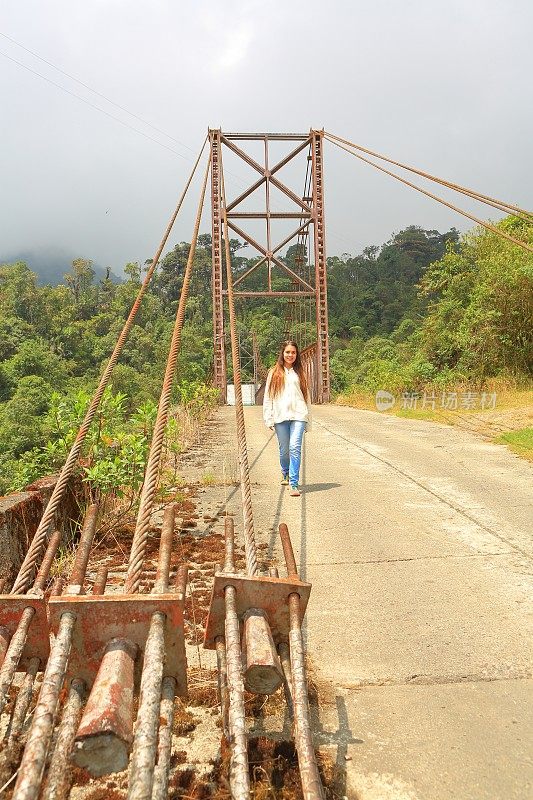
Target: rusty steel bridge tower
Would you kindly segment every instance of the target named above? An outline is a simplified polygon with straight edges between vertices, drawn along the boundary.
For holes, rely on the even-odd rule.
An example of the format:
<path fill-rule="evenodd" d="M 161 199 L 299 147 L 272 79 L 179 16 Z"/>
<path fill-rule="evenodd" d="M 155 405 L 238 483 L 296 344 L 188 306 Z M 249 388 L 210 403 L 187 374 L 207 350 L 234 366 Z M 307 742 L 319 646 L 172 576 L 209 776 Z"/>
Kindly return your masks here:
<path fill-rule="evenodd" d="M 323 158 L 323 131 L 311 130 L 308 134 L 286 133 L 225 133 L 218 129 L 209 129 L 211 152 L 212 264 L 213 325 L 214 329 L 214 385 L 220 389 L 222 398 L 226 397 L 226 364 L 223 299 L 227 293 L 223 280 L 223 226 L 226 221 L 228 228 L 258 252 L 258 259 L 246 272 L 234 279 L 234 297 L 287 297 L 290 304 L 304 299 L 313 301 L 316 323 L 316 342 L 301 352 L 307 375 L 313 402 L 329 402 L 330 391 L 326 256 L 325 244 Z M 223 202 L 224 193 L 223 152 L 225 147 L 257 173 L 258 178 L 234 199 Z M 302 196 L 298 196 L 279 176 L 280 171 L 307 149 L 307 173 L 310 177 Z M 305 251 L 313 254 L 315 270 L 304 275 L 303 270 L 293 270 L 281 260 L 279 252 L 294 240 L 305 246 Z M 299 226 L 277 243 L 272 240 L 271 220 L 295 220 Z M 258 241 L 238 226 L 238 220 L 265 220 L 265 236 L 263 242 Z M 246 278 L 266 264 L 265 286 L 259 291 L 247 291 L 244 285 Z M 270 164 L 270 145 L 280 142 L 295 143 L 291 151 L 275 164 Z M 242 203 L 264 185 L 263 208 L 259 210 L 243 210 Z M 273 268 L 291 279 L 291 291 L 274 291 L 272 284 Z M 291 208 L 281 211 L 272 209 L 272 188 L 290 202 Z M 263 144 L 261 164 L 244 149 L 249 143 Z"/>

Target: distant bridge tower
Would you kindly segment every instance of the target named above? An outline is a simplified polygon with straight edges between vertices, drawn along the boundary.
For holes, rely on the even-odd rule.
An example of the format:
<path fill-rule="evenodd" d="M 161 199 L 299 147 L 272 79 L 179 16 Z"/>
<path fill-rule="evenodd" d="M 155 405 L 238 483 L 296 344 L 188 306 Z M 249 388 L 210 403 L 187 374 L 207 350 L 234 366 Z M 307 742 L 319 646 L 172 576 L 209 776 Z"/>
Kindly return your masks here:
<path fill-rule="evenodd" d="M 309 134 L 273 133 L 224 133 L 219 129 L 209 129 L 211 151 L 212 267 L 213 322 L 214 330 L 214 385 L 221 390 L 222 399 L 226 397 L 226 365 L 223 298 L 228 292 L 224 289 L 223 250 L 222 236 L 225 219 L 229 229 L 257 251 L 258 259 L 249 269 L 234 280 L 234 297 L 286 297 L 293 308 L 297 302 L 313 305 L 316 324 L 316 342 L 305 348 L 303 358 L 314 402 L 329 402 L 330 395 L 327 286 L 324 213 L 323 131 L 311 130 Z M 227 207 L 223 206 L 222 192 L 224 147 L 247 165 L 246 172 L 255 171 L 258 177 L 234 199 L 227 198 L 227 181 L 225 181 Z M 294 270 L 281 260 L 279 252 L 292 243 L 299 243 L 306 258 L 297 259 Z M 291 183 L 302 159 L 303 166 L 300 184 L 306 186 L 301 197 L 279 178 L 280 171 L 290 172 Z M 297 222 L 298 227 L 278 241 L 273 240 L 273 229 L 279 220 Z M 256 238 L 241 228 L 241 221 L 264 221 L 265 237 Z M 264 277 L 262 289 L 246 290 L 246 280 L 260 268 Z M 283 290 L 273 289 L 272 276 L 284 276 L 291 278 L 291 286 Z M 272 208 L 273 194 L 280 198 L 280 192 L 285 202 L 290 201 L 291 209 L 282 211 Z M 288 141 L 290 150 L 272 165 L 272 150 L 279 155 Z M 315 265 L 307 264 L 307 256 L 312 253 Z M 256 204 L 250 210 L 248 201 L 252 196 Z M 258 146 L 261 150 L 260 161 L 256 160 Z M 257 203 L 257 194 L 262 195 L 262 202 Z"/>

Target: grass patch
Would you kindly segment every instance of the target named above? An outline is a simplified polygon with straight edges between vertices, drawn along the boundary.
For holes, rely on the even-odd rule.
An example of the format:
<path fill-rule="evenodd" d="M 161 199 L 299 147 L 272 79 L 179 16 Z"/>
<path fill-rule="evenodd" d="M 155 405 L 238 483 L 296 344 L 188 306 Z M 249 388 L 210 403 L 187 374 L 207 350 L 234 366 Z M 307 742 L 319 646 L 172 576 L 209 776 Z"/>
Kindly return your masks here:
<path fill-rule="evenodd" d="M 525 428 L 505 433 L 495 439 L 495 443 L 507 445 L 513 452 L 520 456 L 533 461 L 533 427 L 527 427 Z"/>
<path fill-rule="evenodd" d="M 449 387 L 445 390 L 429 386 L 418 391 L 419 398 L 416 403 L 416 407 L 403 407 L 402 391 L 391 392 L 396 399 L 392 409 L 380 412 L 401 417 L 454 424 L 454 419 L 470 415 L 481 415 L 533 406 L 533 389 L 515 388 L 494 382 L 482 388 L 463 386 Z M 364 410 L 377 411 L 375 393 L 356 388 L 349 393 L 337 397 L 334 403 Z M 471 408 L 465 407 L 465 395 L 468 391 L 474 393 Z M 450 407 L 450 396 L 453 392 L 457 394 L 457 410 Z M 481 407 L 481 393 L 485 393 L 486 408 Z M 424 390 L 428 399 L 424 408 Z M 493 408 L 491 397 L 494 393 L 495 397 Z M 429 398 L 434 395 L 435 399 L 432 404 Z M 444 403 L 449 407 L 441 407 Z"/>

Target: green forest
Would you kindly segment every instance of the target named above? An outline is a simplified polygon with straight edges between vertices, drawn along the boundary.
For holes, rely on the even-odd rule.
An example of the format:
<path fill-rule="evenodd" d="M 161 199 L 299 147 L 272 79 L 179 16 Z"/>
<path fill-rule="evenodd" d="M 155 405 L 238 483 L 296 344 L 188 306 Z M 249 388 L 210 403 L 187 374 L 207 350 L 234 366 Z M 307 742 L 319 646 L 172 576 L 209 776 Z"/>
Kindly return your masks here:
<path fill-rule="evenodd" d="M 483 387 L 489 380 L 502 379 L 523 387 L 532 378 L 533 258 L 526 251 L 479 227 L 460 237 L 455 229 L 442 233 L 410 225 L 381 246 L 367 247 L 359 256 L 332 256 L 327 260 L 332 387 L 337 394 L 357 389 L 399 391 L 466 386 Z M 39 285 L 38 276 L 23 262 L 0 265 L 0 493 L 24 485 L 42 470 L 60 463 L 138 291 L 147 265 L 126 264 L 124 281 L 116 283 L 109 276 L 97 277 L 89 259 L 76 259 L 60 286 Z M 181 241 L 161 261 L 144 300 L 105 399 L 107 417 L 118 426 L 109 441 L 113 448 L 119 435 L 123 462 L 134 464 L 137 476 L 142 475 L 142 462 L 157 401 L 190 244 Z M 189 402 L 206 395 L 212 366 L 211 237 L 205 234 L 199 237 L 175 391 L 175 402 Z M 270 364 L 285 333 L 286 302 L 282 299 L 238 300 L 238 317 L 243 337 L 255 331 L 263 362 Z M 531 225 L 509 216 L 497 225 L 517 238 L 533 243 Z M 254 261 L 239 241 L 230 240 L 235 275 L 243 274 Z M 290 331 L 302 344 L 312 339 L 311 315 L 297 317 Z M 284 257 L 288 266 L 297 270 L 298 248 L 293 245 Z M 247 279 L 247 289 L 259 288 L 264 277 L 259 270 Z M 278 273 L 272 288 L 289 289 L 290 279 Z"/>

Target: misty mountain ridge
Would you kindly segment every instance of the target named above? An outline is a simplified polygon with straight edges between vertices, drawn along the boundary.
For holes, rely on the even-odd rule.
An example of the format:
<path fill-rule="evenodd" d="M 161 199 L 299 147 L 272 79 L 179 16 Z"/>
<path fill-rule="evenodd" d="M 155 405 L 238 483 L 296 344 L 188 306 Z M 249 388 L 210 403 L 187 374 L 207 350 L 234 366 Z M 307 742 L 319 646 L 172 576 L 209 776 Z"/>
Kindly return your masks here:
<path fill-rule="evenodd" d="M 0 255 L 0 264 L 11 264 L 21 261 L 25 262 L 30 269 L 38 275 L 38 285 L 49 285 L 56 286 L 63 283 L 65 274 L 71 271 L 72 263 L 76 258 L 81 258 L 80 254 L 69 252 L 60 248 L 47 247 L 36 250 L 23 250 L 5 255 Z M 91 266 L 95 274 L 95 282 L 106 278 L 108 269 L 93 261 Z M 109 269 L 109 279 L 115 283 L 121 283 L 124 279 Z"/>

